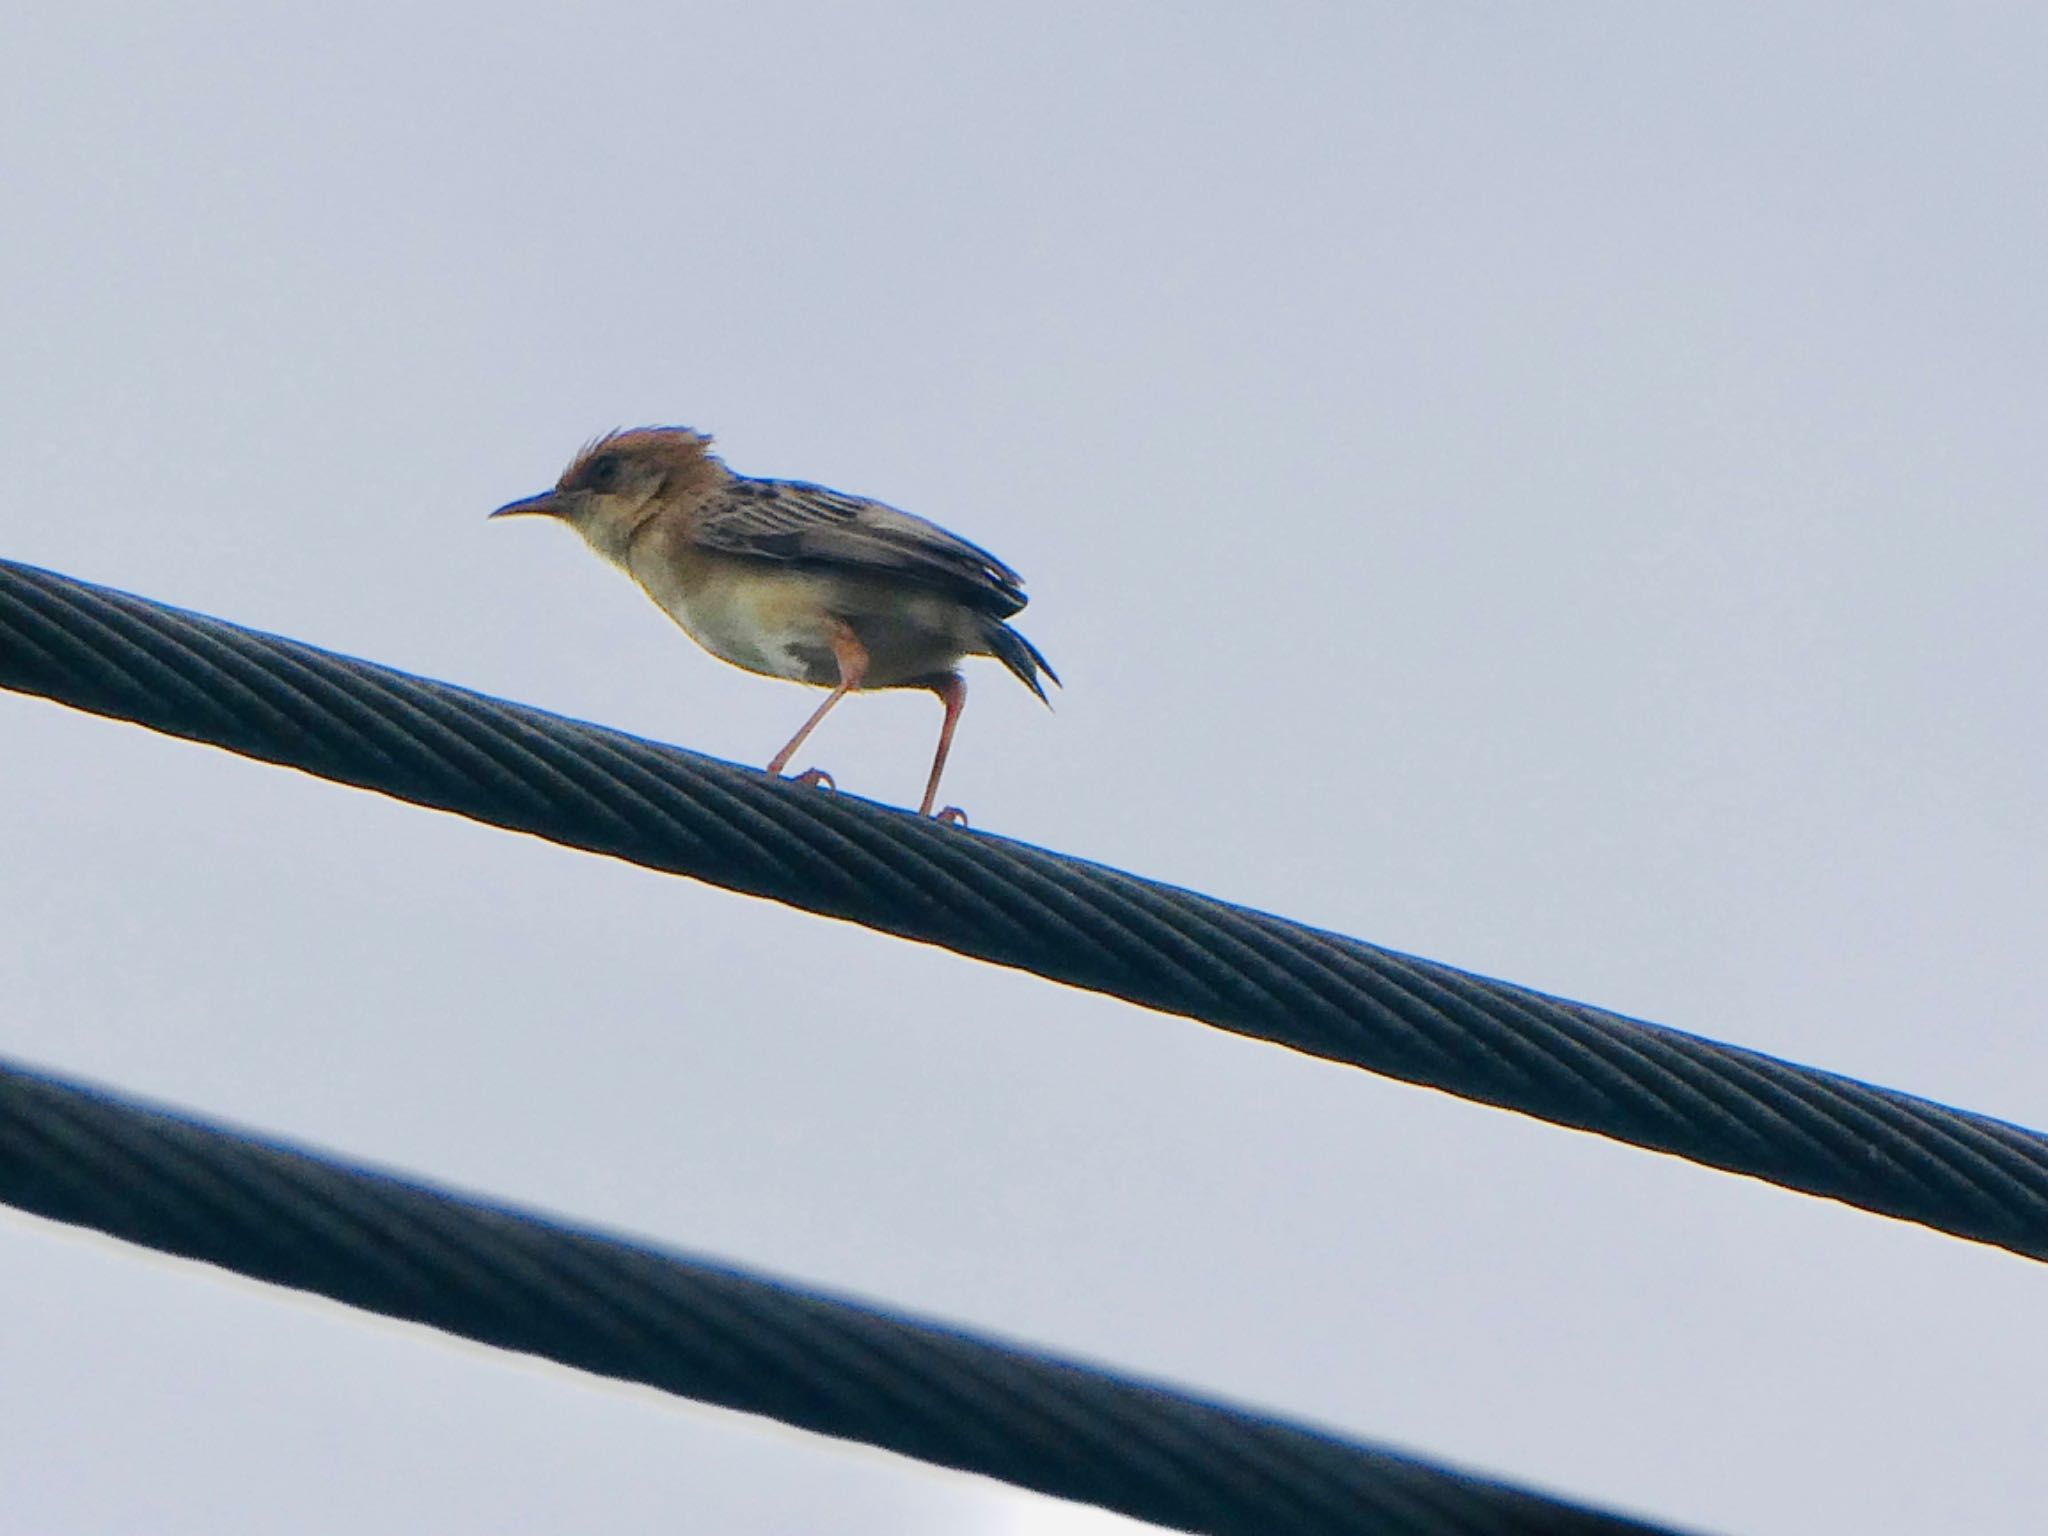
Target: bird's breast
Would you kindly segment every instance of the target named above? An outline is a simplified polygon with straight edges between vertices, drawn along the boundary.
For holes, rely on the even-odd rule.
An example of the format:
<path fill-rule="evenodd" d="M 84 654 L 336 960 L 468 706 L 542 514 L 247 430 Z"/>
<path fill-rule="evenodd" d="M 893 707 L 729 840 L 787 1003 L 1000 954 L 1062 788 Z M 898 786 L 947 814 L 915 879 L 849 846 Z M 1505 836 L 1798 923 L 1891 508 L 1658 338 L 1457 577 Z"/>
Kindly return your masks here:
<path fill-rule="evenodd" d="M 832 623 L 826 582 L 806 572 L 764 569 L 754 564 L 701 555 L 694 559 L 636 563 L 631 573 L 654 601 L 703 648 L 719 658 L 756 673 L 826 686 L 837 682 L 837 668 L 830 642 Z"/>

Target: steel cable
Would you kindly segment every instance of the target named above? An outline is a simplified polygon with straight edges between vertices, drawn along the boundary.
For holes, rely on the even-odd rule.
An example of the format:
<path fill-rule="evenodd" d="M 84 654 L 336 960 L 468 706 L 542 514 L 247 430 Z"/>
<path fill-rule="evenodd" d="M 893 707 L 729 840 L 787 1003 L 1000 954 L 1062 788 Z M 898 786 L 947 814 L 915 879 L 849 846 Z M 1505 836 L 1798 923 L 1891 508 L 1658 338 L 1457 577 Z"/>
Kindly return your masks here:
<path fill-rule="evenodd" d="M 1327 1058 L 2041 1258 L 2048 1257 L 2048 1138 L 2017 1126 L 1499 982 L 994 836 L 965 832 L 844 796 L 800 788 L 757 772 L 12 563 L 0 562 L 0 685 L 442 810 L 917 939 Z"/>
<path fill-rule="evenodd" d="M 1300 1426 L 536 1217 L 264 1142 L 0 1062 L 0 1200 L 43 1216 L 476 1340 L 1125 1513 L 1173 1528 L 1246 1536 L 1283 1532 L 1442 1536 L 1587 1536 L 1660 1530 Z"/>

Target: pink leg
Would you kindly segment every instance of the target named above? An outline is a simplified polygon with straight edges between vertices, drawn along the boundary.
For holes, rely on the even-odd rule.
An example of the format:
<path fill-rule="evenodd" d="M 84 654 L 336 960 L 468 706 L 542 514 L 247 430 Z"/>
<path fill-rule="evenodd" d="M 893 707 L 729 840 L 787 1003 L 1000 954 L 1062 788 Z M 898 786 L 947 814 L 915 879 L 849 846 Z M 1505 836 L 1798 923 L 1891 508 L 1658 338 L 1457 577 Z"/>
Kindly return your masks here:
<path fill-rule="evenodd" d="M 840 674 L 839 682 L 789 741 L 767 764 L 766 771 L 770 774 L 780 774 L 794 754 L 827 714 L 846 694 L 859 688 L 863 682 L 868 664 L 868 654 L 848 627 L 839 624 L 830 639 Z M 812 782 L 829 781 L 829 777 L 819 774 L 816 778 L 806 775 L 801 776 Z"/>
<path fill-rule="evenodd" d="M 920 808 L 920 815 L 931 815 L 940 779 L 948 757 L 959 718 L 964 707 L 966 692 L 964 681 L 958 674 L 952 674 L 932 687 L 944 707 L 944 716 L 935 756 Z M 938 813 L 938 820 L 964 824 L 967 818 L 958 808 L 949 806 Z"/>

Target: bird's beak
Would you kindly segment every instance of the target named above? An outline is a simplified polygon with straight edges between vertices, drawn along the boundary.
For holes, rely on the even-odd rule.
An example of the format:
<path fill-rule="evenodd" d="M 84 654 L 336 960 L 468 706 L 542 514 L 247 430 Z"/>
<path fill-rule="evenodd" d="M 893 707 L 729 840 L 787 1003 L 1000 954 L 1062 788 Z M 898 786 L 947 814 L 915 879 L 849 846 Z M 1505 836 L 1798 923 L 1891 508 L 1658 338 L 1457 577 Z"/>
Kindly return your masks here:
<path fill-rule="evenodd" d="M 529 497 L 508 503 L 489 514 L 490 518 L 521 515 L 562 516 L 555 491 L 550 490 Z"/>

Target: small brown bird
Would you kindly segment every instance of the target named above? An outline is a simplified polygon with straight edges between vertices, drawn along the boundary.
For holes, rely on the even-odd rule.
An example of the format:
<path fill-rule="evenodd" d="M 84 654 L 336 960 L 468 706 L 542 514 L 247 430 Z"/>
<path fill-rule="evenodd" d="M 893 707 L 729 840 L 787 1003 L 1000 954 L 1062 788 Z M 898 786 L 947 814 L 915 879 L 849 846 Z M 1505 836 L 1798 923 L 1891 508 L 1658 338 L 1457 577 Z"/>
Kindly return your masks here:
<path fill-rule="evenodd" d="M 615 431 L 584 448 L 549 491 L 502 506 L 490 516 L 545 515 L 568 522 L 598 554 L 624 569 L 673 620 L 711 654 L 748 670 L 832 690 L 766 768 L 778 775 L 831 708 L 852 690 L 898 688 L 930 689 L 940 698 L 945 714 L 919 814 L 930 815 L 966 695 L 956 664 L 969 654 L 995 657 L 1044 702 L 1042 678 L 1059 680 L 1035 646 L 1005 622 L 1025 606 L 1021 577 L 993 555 L 929 522 L 880 503 L 812 484 L 738 476 L 710 451 L 711 438 L 684 427 Z M 829 786 L 830 776 L 814 768 L 797 777 Z M 939 819 L 965 821 L 956 807 L 946 807 Z"/>

